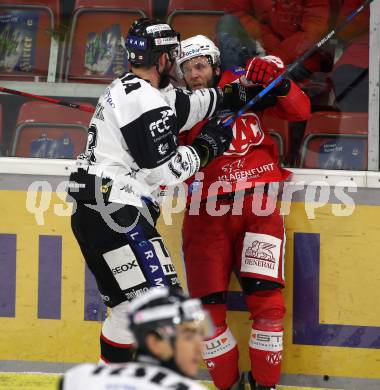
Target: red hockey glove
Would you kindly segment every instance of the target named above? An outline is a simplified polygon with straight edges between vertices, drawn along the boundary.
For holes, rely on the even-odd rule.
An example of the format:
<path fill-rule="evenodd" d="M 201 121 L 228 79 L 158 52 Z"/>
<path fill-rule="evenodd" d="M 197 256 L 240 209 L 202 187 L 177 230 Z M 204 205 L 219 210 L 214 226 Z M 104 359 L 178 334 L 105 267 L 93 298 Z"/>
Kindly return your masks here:
<path fill-rule="evenodd" d="M 283 62 L 279 57 L 271 56 L 267 56 L 263 57 L 255 57 L 247 62 L 245 77 L 246 79 L 251 81 L 256 84 L 260 84 L 266 86 L 275 79 L 278 75 L 284 71 L 285 67 Z"/>
<path fill-rule="evenodd" d="M 268 85 L 285 70 L 285 65 L 279 57 L 271 56 L 266 56 L 264 57 L 255 57 L 248 61 L 246 68 L 245 79 L 255 84 L 259 84 L 265 87 Z M 288 93 L 290 85 L 288 80 L 282 80 L 280 84 L 273 88 L 273 92 L 278 96 L 284 96 Z"/>

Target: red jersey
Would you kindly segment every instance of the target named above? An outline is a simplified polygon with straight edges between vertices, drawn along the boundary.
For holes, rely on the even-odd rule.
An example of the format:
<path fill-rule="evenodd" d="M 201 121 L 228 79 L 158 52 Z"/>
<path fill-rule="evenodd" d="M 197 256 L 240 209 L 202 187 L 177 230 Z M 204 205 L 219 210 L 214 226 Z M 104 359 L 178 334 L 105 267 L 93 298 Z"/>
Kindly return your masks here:
<path fill-rule="evenodd" d="M 187 181 L 189 185 L 189 195 L 194 196 L 198 190 L 197 199 L 202 199 L 219 194 L 234 192 L 240 189 L 249 188 L 255 183 L 281 182 L 289 177 L 290 172 L 282 168 L 279 163 L 279 157 L 276 144 L 262 122 L 263 111 L 255 113 L 250 111 L 237 118 L 233 124 L 233 139 L 229 149 L 221 156 L 215 159 L 200 171 L 204 173 L 203 181 L 194 181 L 194 176 Z M 308 119 L 310 115 L 310 103 L 309 99 L 294 82 L 291 82 L 291 88 L 287 96 L 277 98 L 277 105 L 264 111 L 290 121 L 299 121 Z M 180 144 L 191 144 L 206 121 L 199 123 L 190 130 L 180 134 Z M 223 75 L 222 80 L 234 73 L 236 77 L 235 70 L 228 70 Z M 229 116 L 223 119 L 228 120 Z"/>

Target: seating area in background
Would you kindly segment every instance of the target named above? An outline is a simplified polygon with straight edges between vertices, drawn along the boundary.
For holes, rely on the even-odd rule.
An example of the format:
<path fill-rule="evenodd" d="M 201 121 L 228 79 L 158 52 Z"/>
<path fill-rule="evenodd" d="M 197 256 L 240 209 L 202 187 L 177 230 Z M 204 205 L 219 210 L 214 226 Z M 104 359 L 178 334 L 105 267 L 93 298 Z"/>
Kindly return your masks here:
<path fill-rule="evenodd" d="M 194 0 L 190 1 L 186 0 L 169 0 L 167 22 L 172 25 L 174 29 L 181 33 L 181 39 L 185 39 L 194 35 L 199 34 L 205 35 L 214 40 L 217 22 L 224 13 L 227 4 L 227 0 Z"/>
<path fill-rule="evenodd" d="M 72 159 L 84 151 L 87 139 L 87 130 L 92 114 L 90 113 L 66 107 L 38 101 L 30 101 L 22 104 L 18 111 L 16 123 L 7 153 L 9 156 L 24 157 L 55 158 L 63 158 Z M 300 168 L 358 170 L 367 170 L 368 130 L 368 113 L 360 113 L 324 111 L 312 113 L 311 118 L 307 121 L 296 166 Z M 264 115 L 263 123 L 276 143 L 281 162 L 287 162 L 287 158 L 291 152 L 291 127 L 287 121 L 271 115 Z M 0 146 L 3 141 L 4 111 L 0 103 Z"/>
<path fill-rule="evenodd" d="M 181 40 L 196 34 L 203 34 L 214 40 L 217 21 L 224 13 L 229 0 L 167 0 L 160 5 L 160 12 L 154 0 L 73 0 L 64 18 L 62 14 L 62 0 L 3 0 L 0 5 L 0 80 L 77 82 L 84 83 L 107 83 L 126 71 L 128 66 L 123 40 L 132 22 L 140 17 L 156 17 L 158 13 L 162 21 L 170 23 L 181 35 Z M 292 146 L 292 136 L 291 127 L 287 121 L 274 116 L 264 115 L 263 121 L 277 145 L 282 163 L 292 153 L 292 164 L 304 168 L 367 170 L 368 128 L 368 113 L 327 111 L 331 108 L 331 92 L 327 80 L 328 73 L 316 73 L 308 80 L 310 96 L 313 100 L 313 93 L 318 99 L 319 106 L 313 105 L 314 111 L 305 128 L 297 161 Z M 91 114 L 68 108 L 40 102 L 27 102 L 20 107 L 15 128 L 10 145 L 7 145 L 8 154 L 13 156 L 59 158 L 72 158 L 83 151 L 86 142 L 87 128 Z M 335 25 L 341 4 L 340 0 L 330 0 L 331 17 L 330 26 Z M 0 104 L 0 146 L 3 141 L 4 113 Z M 325 50 L 334 53 L 336 43 L 331 41 Z"/>
<path fill-rule="evenodd" d="M 368 130 L 368 113 L 335 112 L 329 111 L 327 112 L 314 112 L 307 123 L 303 139 L 301 145 L 299 167 L 304 168 L 333 169 L 356 170 L 367 170 Z"/>
<path fill-rule="evenodd" d="M 25 103 L 20 107 L 14 132 L 9 155 L 21 157 L 58 158 L 72 159 L 84 151 L 87 139 L 87 130 L 92 114 L 90 113 L 65 107 L 43 102 L 30 101 Z"/>
<path fill-rule="evenodd" d="M 71 0 L 72 5 L 68 8 L 62 0 L 3 0 L 0 5 L 0 78 L 33 80 L 37 75 L 40 81 L 50 81 L 107 83 L 127 69 L 127 60 L 122 40 L 126 35 L 129 27 L 134 20 L 140 17 L 158 17 L 169 23 L 181 33 L 181 38 L 185 39 L 192 35 L 203 34 L 215 39 L 216 24 L 227 8 L 228 0 L 163 0 L 161 5 L 160 0 Z M 336 23 L 341 4 L 340 0 L 330 0 L 330 26 Z M 334 56 L 336 43 L 329 41 L 324 50 Z M 313 93 L 318 94 L 325 83 L 320 81 L 312 85 Z M 62 12 L 68 13 L 62 16 Z"/>
<path fill-rule="evenodd" d="M 115 0 L 111 1 L 105 0 L 76 0 L 66 49 L 63 56 L 64 70 L 63 80 L 81 82 L 85 81 L 109 83 L 111 80 L 127 71 L 127 60 L 123 40 L 127 33 L 130 25 L 139 17 L 152 17 L 151 0 Z"/>
<path fill-rule="evenodd" d="M 126 71 L 128 65 L 122 40 L 126 35 L 131 23 L 139 17 L 156 17 L 158 13 L 162 20 L 171 24 L 181 35 L 182 40 L 197 34 L 203 34 L 212 39 L 215 39 L 216 24 L 227 8 L 228 0 L 165 0 L 159 9 L 157 1 L 151 0 L 72 0 L 72 6 L 66 9 L 59 0 L 34 0 L 33 2 L 24 0 L 5 1 L 0 4 L 0 78 L 13 79 L 25 78 L 32 81 L 37 75 L 40 81 L 52 81 L 106 83 Z M 339 6 L 339 0 L 331 0 L 331 23 L 335 22 Z M 62 16 L 62 11 L 70 13 Z"/>
<path fill-rule="evenodd" d="M 285 157 L 287 156 L 290 151 L 290 139 L 291 141 L 290 135 L 289 122 L 276 116 L 264 114 L 263 119 L 263 123 L 276 143 L 277 144 L 280 161 L 283 162 Z"/>
<path fill-rule="evenodd" d="M 7 1 L 0 5 L 0 77 L 12 80 L 23 78 L 33 81 L 36 75 L 40 81 L 45 81 L 50 74 L 50 81 L 106 83 L 127 70 L 127 60 L 122 40 L 126 35 L 132 22 L 139 17 L 156 17 L 155 12 L 159 12 L 153 0 L 75 0 L 71 14 L 64 23 L 60 12 L 60 0 L 37 0 L 32 2 L 23 0 Z M 204 34 L 213 39 L 215 34 L 215 27 L 227 4 L 227 0 L 168 0 L 165 16 L 160 15 L 163 22 L 169 22 L 180 32 L 182 40 L 194 34 Z"/>
<path fill-rule="evenodd" d="M 60 21 L 59 17 L 60 13 L 59 0 L 36 0 L 32 2 L 23 0 L 5 0 L 0 3 L 0 79 L 19 80 L 23 79 L 28 81 L 33 80 L 38 77 L 40 81 L 44 81 L 48 78 L 49 72 L 54 73 L 57 65 L 58 57 L 58 44 L 52 37 L 59 28 Z"/>

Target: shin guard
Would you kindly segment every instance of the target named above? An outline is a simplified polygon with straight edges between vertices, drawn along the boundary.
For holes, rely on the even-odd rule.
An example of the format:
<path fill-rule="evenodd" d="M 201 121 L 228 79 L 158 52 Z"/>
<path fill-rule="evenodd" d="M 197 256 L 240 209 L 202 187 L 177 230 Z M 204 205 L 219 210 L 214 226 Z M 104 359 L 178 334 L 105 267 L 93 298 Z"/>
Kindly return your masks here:
<path fill-rule="evenodd" d="M 257 291 L 251 294 L 246 297 L 247 304 L 253 320 L 251 335 L 249 343 L 249 351 L 251 363 L 251 372 L 253 377 L 259 385 L 272 386 L 278 383 L 280 376 L 283 345 L 283 320 L 285 312 L 285 307 L 281 289 L 275 289 L 268 291 Z"/>
<path fill-rule="evenodd" d="M 226 323 L 226 308 L 225 304 L 205 304 L 204 306 L 209 312 L 213 320 L 216 327 L 216 334 L 211 338 L 204 341 L 202 351 L 202 356 L 213 380 L 215 386 L 219 389 L 228 389 L 239 379 L 239 372 L 238 363 L 239 355 L 236 341 Z"/>

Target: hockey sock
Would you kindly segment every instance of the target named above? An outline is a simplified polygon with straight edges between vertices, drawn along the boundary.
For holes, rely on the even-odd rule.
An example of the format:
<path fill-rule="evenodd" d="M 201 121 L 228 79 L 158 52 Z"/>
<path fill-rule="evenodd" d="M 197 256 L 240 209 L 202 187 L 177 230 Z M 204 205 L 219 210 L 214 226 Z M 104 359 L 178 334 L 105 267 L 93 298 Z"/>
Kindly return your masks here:
<path fill-rule="evenodd" d="M 108 310 L 109 314 L 103 324 L 100 339 L 100 344 L 101 354 L 100 358 L 103 363 L 122 363 L 132 361 L 135 348 L 134 338 L 131 332 L 129 331 L 127 321 L 127 308 L 128 302 L 124 302 Z"/>
<path fill-rule="evenodd" d="M 253 320 L 251 335 L 249 343 L 249 351 L 251 363 L 251 372 L 253 377 L 259 385 L 272 386 L 278 383 L 280 376 L 283 345 L 283 319 L 285 312 L 285 307 L 281 289 L 266 291 L 257 291 L 251 294 L 246 297 L 247 304 Z"/>
<path fill-rule="evenodd" d="M 239 357 L 238 349 L 236 341 L 226 323 L 226 308 L 225 304 L 205 304 L 204 306 L 210 313 L 216 327 L 216 333 L 212 338 L 205 340 L 203 344 L 202 355 L 203 358 L 215 385 L 219 389 L 227 389 L 237 382 L 239 375 L 238 361 Z"/>
<path fill-rule="evenodd" d="M 132 361 L 134 356 L 135 346 L 134 344 L 122 344 L 114 342 L 108 339 L 101 333 L 100 338 L 100 344 L 101 354 L 100 358 L 101 362 L 108 364 L 109 363 L 122 363 Z"/>

